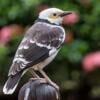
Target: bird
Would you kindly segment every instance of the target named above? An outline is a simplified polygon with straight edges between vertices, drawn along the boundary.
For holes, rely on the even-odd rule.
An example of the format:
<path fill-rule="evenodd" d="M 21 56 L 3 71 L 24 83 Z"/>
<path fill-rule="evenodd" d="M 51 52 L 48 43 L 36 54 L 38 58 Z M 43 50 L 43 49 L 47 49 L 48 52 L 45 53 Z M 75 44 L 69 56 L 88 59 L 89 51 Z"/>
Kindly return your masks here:
<path fill-rule="evenodd" d="M 57 87 L 46 74 L 43 70 L 43 68 L 49 64 L 49 63 L 53 61 L 53 60 L 56 56 L 58 53 L 64 42 L 65 36 L 65 31 L 63 27 L 62 26 L 63 18 L 68 15 L 71 14 L 71 11 L 64 11 L 60 9 L 56 8 L 49 8 L 44 10 L 39 13 L 38 17 L 32 26 L 26 31 L 24 36 L 20 44 L 19 45 L 14 57 L 13 61 L 8 73 L 8 79 L 5 83 L 4 87 L 3 88 L 3 93 L 7 95 L 13 94 L 16 89 L 21 78 L 27 71 L 30 71 L 34 76 L 35 77 L 40 78 L 39 75 L 36 74 L 36 71 L 39 71 L 42 75 L 48 82 L 52 84 L 56 87 Z"/>

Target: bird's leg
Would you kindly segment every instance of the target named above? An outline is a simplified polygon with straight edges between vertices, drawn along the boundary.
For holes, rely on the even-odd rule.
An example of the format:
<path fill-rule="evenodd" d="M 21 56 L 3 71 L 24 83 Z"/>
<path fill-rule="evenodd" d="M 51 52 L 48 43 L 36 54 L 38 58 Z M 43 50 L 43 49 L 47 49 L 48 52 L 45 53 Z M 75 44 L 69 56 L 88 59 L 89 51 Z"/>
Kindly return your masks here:
<path fill-rule="evenodd" d="M 29 71 L 32 75 L 34 77 L 39 79 L 40 78 L 35 72 L 33 69 L 30 69 Z"/>
<path fill-rule="evenodd" d="M 39 71 L 47 81 L 48 82 L 58 90 L 59 90 L 59 86 L 53 82 L 51 80 L 42 69 L 39 69 Z"/>

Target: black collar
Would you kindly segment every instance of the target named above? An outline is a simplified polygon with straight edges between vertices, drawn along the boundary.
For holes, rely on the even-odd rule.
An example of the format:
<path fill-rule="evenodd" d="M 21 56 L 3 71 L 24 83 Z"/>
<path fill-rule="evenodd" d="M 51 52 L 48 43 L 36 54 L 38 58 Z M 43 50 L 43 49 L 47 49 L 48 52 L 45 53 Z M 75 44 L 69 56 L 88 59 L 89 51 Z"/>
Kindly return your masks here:
<path fill-rule="evenodd" d="M 38 18 L 35 22 L 35 23 L 38 22 L 43 22 L 48 23 L 54 25 L 61 26 L 54 23 L 52 23 L 47 20 Z"/>

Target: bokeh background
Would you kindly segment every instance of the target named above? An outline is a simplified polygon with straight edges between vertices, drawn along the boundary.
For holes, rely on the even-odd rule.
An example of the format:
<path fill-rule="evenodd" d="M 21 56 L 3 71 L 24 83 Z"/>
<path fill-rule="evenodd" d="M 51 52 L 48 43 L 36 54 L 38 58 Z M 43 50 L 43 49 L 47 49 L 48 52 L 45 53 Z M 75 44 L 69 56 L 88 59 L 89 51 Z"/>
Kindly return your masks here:
<path fill-rule="evenodd" d="M 17 100 L 17 95 L 19 90 L 23 83 L 24 85 L 28 80 L 28 79 L 31 75 L 28 74 L 23 77 L 16 92 L 11 96 L 4 96 L 2 92 L 2 88 L 7 78 L 8 71 L 12 61 L 17 48 L 23 37 L 25 31 L 33 24 L 37 17 L 39 12 L 44 9 L 51 7 L 56 7 L 61 9 L 66 10 L 74 11 L 73 14 L 64 18 L 64 27 L 66 31 L 66 39 L 63 47 L 59 53 L 56 58 L 49 66 L 44 69 L 53 81 L 57 83 L 60 86 L 62 99 L 60 100 L 100 100 L 100 1 L 98 0 L 0 0 L 0 100 Z"/>

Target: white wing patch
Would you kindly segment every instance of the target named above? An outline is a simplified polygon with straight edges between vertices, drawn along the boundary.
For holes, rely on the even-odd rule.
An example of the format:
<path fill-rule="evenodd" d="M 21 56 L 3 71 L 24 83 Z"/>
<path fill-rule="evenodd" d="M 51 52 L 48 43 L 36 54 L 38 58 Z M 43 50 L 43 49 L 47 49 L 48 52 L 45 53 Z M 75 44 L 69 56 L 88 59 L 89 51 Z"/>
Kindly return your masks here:
<path fill-rule="evenodd" d="M 18 72 L 22 69 L 26 67 L 27 64 L 31 62 L 32 61 L 28 61 L 21 57 L 15 57 L 13 61 L 13 65 L 15 63 L 19 65 L 17 66 L 16 66 L 15 70 L 14 70 L 12 65 L 11 68 L 9 72 L 10 72 L 8 76 L 11 75 L 15 75 L 17 70 Z"/>
<path fill-rule="evenodd" d="M 21 54 L 19 55 L 17 56 L 19 57 L 23 57 L 23 55 Z"/>
<path fill-rule="evenodd" d="M 21 46 L 17 49 L 19 50 L 23 49 L 23 46 Z"/>
<path fill-rule="evenodd" d="M 45 48 L 50 49 L 53 48 L 49 45 L 47 45 L 39 43 L 36 42 L 36 45 L 40 47 L 47 47 Z"/>
<path fill-rule="evenodd" d="M 29 47 L 30 46 L 26 45 L 22 48 L 24 49 L 28 49 Z"/>
<path fill-rule="evenodd" d="M 22 63 L 20 66 L 20 68 L 23 68 L 21 69 L 25 68 L 26 64 Z"/>
<path fill-rule="evenodd" d="M 30 42 L 31 43 L 35 43 L 35 41 L 31 39 Z"/>
<path fill-rule="evenodd" d="M 15 62 L 19 63 L 20 62 L 24 62 L 22 63 L 27 64 L 31 62 L 27 61 L 23 58 L 16 58 L 13 60 L 13 64 Z"/>
<path fill-rule="evenodd" d="M 23 45 L 25 46 L 21 45 L 18 49 L 19 50 L 25 49 L 29 49 L 29 46 L 27 45 Z"/>
<path fill-rule="evenodd" d="M 49 52 L 49 56 L 50 56 L 59 50 L 55 49 L 57 48 L 52 48 Z"/>

